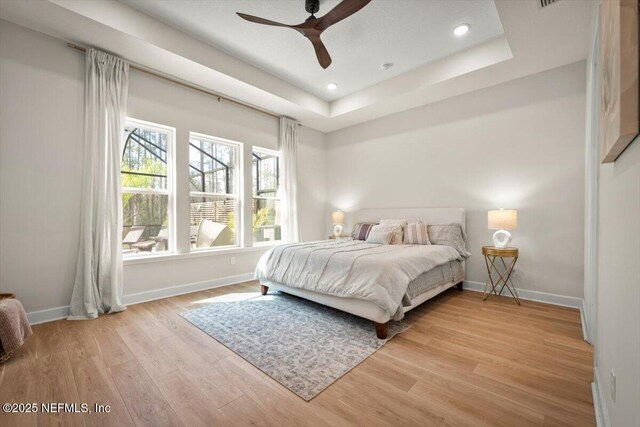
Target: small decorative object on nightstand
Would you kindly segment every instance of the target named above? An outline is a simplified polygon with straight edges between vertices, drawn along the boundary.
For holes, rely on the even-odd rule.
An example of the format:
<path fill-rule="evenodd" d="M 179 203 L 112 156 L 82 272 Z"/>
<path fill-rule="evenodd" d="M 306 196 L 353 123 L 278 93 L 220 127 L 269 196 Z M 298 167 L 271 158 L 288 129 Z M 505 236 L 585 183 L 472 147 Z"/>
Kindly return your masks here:
<path fill-rule="evenodd" d="M 494 246 L 497 248 L 507 248 L 512 239 L 511 234 L 506 230 L 512 230 L 517 228 L 517 210 L 513 209 L 506 209 L 508 210 L 502 209 L 488 211 L 488 228 L 494 230 L 499 230 L 494 233 L 493 238 Z"/>
<path fill-rule="evenodd" d="M 342 211 L 338 210 L 332 213 L 332 221 L 334 225 L 334 236 L 335 238 L 339 238 L 341 236 L 345 219 L 345 213 Z"/>
<path fill-rule="evenodd" d="M 501 295 L 505 287 L 511 294 L 519 306 L 520 301 L 513 283 L 511 279 L 519 253 L 518 249 L 513 247 L 503 248 L 498 248 L 491 246 L 483 246 L 482 251 L 485 258 L 485 262 L 487 269 L 488 276 L 485 285 L 483 296 L 483 302 L 492 293 L 497 296 Z M 496 259 L 499 259 L 503 268 L 502 272 L 496 265 Z M 508 266 L 504 259 L 507 258 L 513 258 Z M 494 281 L 494 271 L 497 275 L 497 281 Z M 492 287 L 487 293 L 489 285 Z M 499 291 L 496 289 L 500 287 Z"/>

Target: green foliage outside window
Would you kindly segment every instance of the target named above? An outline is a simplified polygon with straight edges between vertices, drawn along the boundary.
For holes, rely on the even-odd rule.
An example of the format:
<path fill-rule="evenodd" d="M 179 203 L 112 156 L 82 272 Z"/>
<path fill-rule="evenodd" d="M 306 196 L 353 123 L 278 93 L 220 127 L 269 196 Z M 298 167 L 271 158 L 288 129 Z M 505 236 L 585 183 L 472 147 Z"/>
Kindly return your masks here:
<path fill-rule="evenodd" d="M 267 208 L 263 208 L 253 213 L 253 228 L 254 230 L 262 226 L 274 223 L 275 219 L 275 210 Z M 232 211 L 229 216 L 228 226 L 231 230 L 235 231 L 235 215 Z"/>

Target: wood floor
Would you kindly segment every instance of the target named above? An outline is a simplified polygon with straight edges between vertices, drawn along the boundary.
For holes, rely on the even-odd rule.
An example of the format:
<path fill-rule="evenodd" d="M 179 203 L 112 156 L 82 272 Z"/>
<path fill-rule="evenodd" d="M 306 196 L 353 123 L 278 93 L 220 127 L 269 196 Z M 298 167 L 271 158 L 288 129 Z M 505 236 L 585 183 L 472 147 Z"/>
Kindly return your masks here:
<path fill-rule="evenodd" d="M 177 313 L 217 300 L 258 296 L 259 284 L 252 282 L 131 306 L 127 311 L 90 321 L 58 321 L 35 326 L 27 345 L 8 362 L 0 366 L 0 402 L 52 402 L 109 404 L 111 413 L 0 414 L 0 426 L 93 425 L 148 425 L 152 426 L 247 425 L 330 426 L 352 425 L 543 426 L 587 426 L 595 424 L 591 389 L 593 357 L 592 347 L 583 341 L 579 311 L 525 301 L 521 307 L 506 298 L 491 298 L 483 303 L 479 292 L 449 290 L 408 314 L 414 325 L 312 400 L 307 403 L 183 319 Z"/>

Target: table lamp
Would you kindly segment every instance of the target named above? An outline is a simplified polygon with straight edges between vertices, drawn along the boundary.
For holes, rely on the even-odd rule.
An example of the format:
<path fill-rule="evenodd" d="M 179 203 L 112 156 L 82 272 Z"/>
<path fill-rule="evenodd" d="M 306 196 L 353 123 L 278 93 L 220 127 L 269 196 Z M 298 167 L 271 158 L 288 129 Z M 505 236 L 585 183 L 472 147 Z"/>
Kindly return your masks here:
<path fill-rule="evenodd" d="M 506 230 L 512 230 L 517 228 L 517 210 L 513 209 L 501 209 L 497 210 L 488 210 L 488 228 L 492 230 L 498 230 L 493 235 L 493 241 L 495 248 L 507 248 L 512 239 L 512 235 Z"/>
<path fill-rule="evenodd" d="M 342 234 L 344 222 L 345 220 L 345 213 L 339 210 L 332 212 L 332 221 L 334 225 L 334 235 L 337 239 Z"/>

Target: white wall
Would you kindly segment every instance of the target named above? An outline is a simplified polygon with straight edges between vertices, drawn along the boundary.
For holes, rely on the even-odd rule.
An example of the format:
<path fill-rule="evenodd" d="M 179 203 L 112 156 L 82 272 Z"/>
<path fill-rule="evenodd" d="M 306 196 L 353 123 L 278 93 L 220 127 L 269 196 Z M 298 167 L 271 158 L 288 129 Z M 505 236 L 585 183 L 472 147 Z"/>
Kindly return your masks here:
<path fill-rule="evenodd" d="M 599 170 L 598 269 L 596 361 L 601 397 L 604 401 L 611 426 L 630 427 L 640 425 L 640 138 L 636 139 L 614 163 L 602 164 Z M 614 403 L 610 393 L 611 369 L 616 373 L 616 399 Z"/>
<path fill-rule="evenodd" d="M 68 305 L 74 280 L 78 247 L 82 145 L 84 73 L 84 55 L 66 47 L 64 42 L 4 21 L 0 21 L 0 192 L 0 290 L 16 292 L 29 312 Z M 252 145 L 276 149 L 278 130 L 277 119 L 246 109 L 132 70 L 130 78 L 129 116 L 176 127 L 178 148 L 185 145 L 190 130 L 243 142 L 246 156 Z M 263 249 L 230 255 L 213 255 L 168 261 L 125 265 L 125 296 L 182 284 L 218 279 L 252 272 Z M 315 240 L 325 235 L 325 135 L 301 126 L 299 151 L 300 173 L 300 199 L 301 235 L 304 240 Z M 230 265 L 230 256 L 236 257 L 236 265 Z M 184 198 L 179 209 L 187 209 Z"/>
<path fill-rule="evenodd" d="M 480 246 L 491 244 L 492 231 L 486 228 L 486 210 L 500 207 L 519 209 L 519 222 L 512 245 L 520 248 L 515 285 L 520 288 L 582 298 L 583 289 L 584 145 L 585 113 L 585 61 L 566 66 L 331 133 L 327 135 L 328 205 L 351 213 L 360 208 L 393 207 L 462 207 L 467 209 L 468 248 L 473 254 L 467 264 L 467 280 L 485 282 L 486 272 Z"/>
<path fill-rule="evenodd" d="M 84 64 L 79 55 L 54 40 L 4 21 L 0 22 L 0 290 L 16 292 L 28 311 L 68 305 L 75 272 L 78 249 L 80 208 L 81 145 L 83 116 Z"/>

